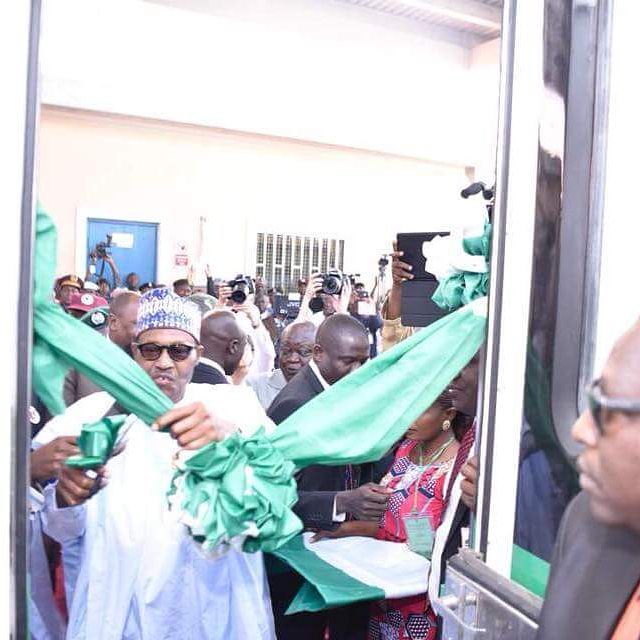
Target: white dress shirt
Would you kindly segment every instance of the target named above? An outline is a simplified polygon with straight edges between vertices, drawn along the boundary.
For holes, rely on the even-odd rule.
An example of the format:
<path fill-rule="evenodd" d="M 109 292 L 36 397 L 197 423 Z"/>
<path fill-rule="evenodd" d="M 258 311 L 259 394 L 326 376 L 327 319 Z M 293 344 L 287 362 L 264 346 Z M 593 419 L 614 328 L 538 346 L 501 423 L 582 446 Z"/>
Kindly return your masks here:
<path fill-rule="evenodd" d="M 324 390 L 329 389 L 330 385 L 324 378 L 318 368 L 313 358 L 309 363 L 310 368 L 322 386 Z M 346 519 L 346 513 L 338 513 L 337 510 L 336 499 L 334 499 L 333 510 L 333 514 L 332 518 L 334 522 L 344 522 Z"/>

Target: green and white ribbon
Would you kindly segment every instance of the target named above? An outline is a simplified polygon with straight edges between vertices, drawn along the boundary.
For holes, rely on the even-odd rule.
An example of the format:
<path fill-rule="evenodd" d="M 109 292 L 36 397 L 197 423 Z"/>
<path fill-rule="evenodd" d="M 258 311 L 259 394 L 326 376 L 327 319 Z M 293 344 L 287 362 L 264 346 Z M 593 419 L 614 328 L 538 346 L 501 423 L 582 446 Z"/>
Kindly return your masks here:
<path fill-rule="evenodd" d="M 239 541 L 245 551 L 274 550 L 293 538 L 302 528 L 291 508 L 296 499 L 292 470 L 314 464 L 337 465 L 379 460 L 403 435 L 408 427 L 439 395 L 474 355 L 485 339 L 486 299 L 481 298 L 436 322 L 360 368 L 305 405 L 269 435 L 260 432 L 245 440 L 239 434 L 205 447 L 185 461 L 169 491 L 173 509 L 178 509 L 196 539 L 210 550 Z M 55 227 L 48 216 L 38 207 L 35 261 L 33 378 L 36 392 L 54 414 L 63 412 L 62 389 L 66 369 L 71 365 L 113 396 L 119 405 L 149 424 L 172 407 L 172 403 L 132 359 L 92 329 L 63 312 L 51 298 L 57 252 Z"/>
<path fill-rule="evenodd" d="M 339 539 L 327 539 L 311 544 L 312 533 L 307 533 L 297 536 L 273 553 L 305 578 L 305 583 L 289 607 L 288 614 L 304 611 L 317 611 L 356 602 L 401 598 L 427 593 L 430 563 L 426 558 L 411 551 L 406 544 L 361 537 L 350 537 Z"/>

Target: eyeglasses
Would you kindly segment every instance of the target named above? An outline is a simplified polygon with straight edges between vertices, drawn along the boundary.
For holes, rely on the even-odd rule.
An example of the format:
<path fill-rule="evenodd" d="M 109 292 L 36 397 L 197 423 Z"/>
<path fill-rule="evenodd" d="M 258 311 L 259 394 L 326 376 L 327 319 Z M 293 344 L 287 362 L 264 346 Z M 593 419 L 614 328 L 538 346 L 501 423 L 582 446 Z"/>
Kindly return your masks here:
<path fill-rule="evenodd" d="M 603 408 L 610 411 L 619 411 L 625 413 L 640 413 L 640 399 L 633 400 L 627 399 L 609 398 L 602 393 L 601 382 L 598 378 L 590 384 L 587 389 L 587 393 L 589 409 L 600 432 L 604 432 Z"/>
<path fill-rule="evenodd" d="M 197 346 L 179 343 L 164 345 L 153 343 L 134 343 L 143 358 L 148 361 L 155 361 L 159 359 L 165 349 L 172 361 L 178 362 L 183 361 L 189 357 L 192 351 Z"/>

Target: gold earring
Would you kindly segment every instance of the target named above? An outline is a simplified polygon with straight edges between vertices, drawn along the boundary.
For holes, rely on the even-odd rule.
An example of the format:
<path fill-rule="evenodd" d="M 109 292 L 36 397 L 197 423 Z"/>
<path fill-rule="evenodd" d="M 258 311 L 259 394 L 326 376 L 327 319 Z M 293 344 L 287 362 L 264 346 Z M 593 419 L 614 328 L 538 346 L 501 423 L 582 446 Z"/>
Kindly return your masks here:
<path fill-rule="evenodd" d="M 451 426 L 451 424 L 450 420 L 445 420 L 442 425 L 442 430 L 445 432 L 449 430 Z"/>

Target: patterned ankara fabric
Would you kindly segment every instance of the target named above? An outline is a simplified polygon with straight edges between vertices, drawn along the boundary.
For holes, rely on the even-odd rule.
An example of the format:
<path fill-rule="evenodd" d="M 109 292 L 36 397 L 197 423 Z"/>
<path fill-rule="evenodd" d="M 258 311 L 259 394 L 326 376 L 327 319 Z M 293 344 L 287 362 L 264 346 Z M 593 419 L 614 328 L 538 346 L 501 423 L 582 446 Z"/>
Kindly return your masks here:
<path fill-rule="evenodd" d="M 407 538 L 402 518 L 413 510 L 415 491 L 418 490 L 417 509 L 420 514 L 429 514 L 434 530 L 439 526 L 444 512 L 444 488 L 447 474 L 454 464 L 454 459 L 422 469 L 410 460 L 410 453 L 418 443 L 414 441 L 405 441 L 399 446 L 393 466 L 380 484 L 396 490 L 390 498 L 387 510 L 382 518 L 378 532 L 378 539 L 400 542 L 406 542 Z M 373 603 L 369 629 L 369 640 L 432 640 L 436 639 L 437 625 L 436 616 L 425 593 L 421 595 Z"/>
<path fill-rule="evenodd" d="M 150 290 L 141 297 L 139 306 L 136 330 L 137 337 L 145 331 L 158 328 L 177 329 L 191 334 L 199 343 L 200 337 L 201 314 L 197 305 L 178 296 L 167 288 Z"/>

